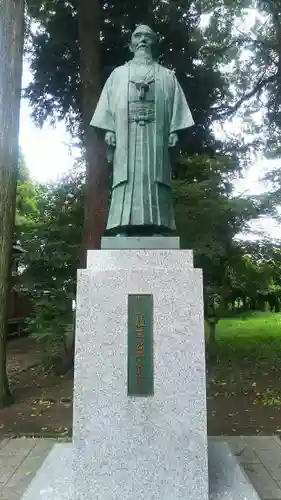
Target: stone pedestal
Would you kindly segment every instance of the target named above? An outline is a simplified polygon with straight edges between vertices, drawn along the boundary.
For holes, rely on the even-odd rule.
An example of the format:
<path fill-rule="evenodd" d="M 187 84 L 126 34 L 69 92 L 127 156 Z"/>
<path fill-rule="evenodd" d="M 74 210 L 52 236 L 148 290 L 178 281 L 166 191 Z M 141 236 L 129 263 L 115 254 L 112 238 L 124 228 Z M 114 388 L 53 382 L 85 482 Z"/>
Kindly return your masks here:
<path fill-rule="evenodd" d="M 225 462 L 232 472 L 221 475 L 215 462 L 217 454 L 221 465 L 222 456 L 230 456 L 229 448 L 212 449 L 212 475 L 208 480 L 208 462 L 206 416 L 205 362 L 202 281 L 201 271 L 193 267 L 192 251 L 175 249 L 174 243 L 162 250 L 156 248 L 161 246 L 161 237 L 150 250 L 144 250 L 140 241 L 139 248 L 127 249 L 126 241 L 122 240 L 122 249 L 105 249 L 88 252 L 87 270 L 78 271 L 73 432 L 73 442 L 70 446 L 56 445 L 24 496 L 25 500 L 88 500 L 92 498 L 99 500 L 207 500 L 210 494 L 212 499 L 242 498 L 248 499 L 257 498 L 246 480 L 248 489 L 241 486 L 237 496 L 228 480 L 235 468 L 235 479 L 244 477 L 235 461 Z M 148 294 L 153 296 L 153 396 L 128 396 L 128 296 Z"/>
<path fill-rule="evenodd" d="M 201 271 L 192 267 L 192 252 L 185 250 L 101 250 L 89 255 L 89 269 L 78 272 L 76 348 L 75 361 L 74 433 L 73 442 L 75 453 L 75 484 L 83 491 L 93 491 L 96 498 L 105 499 L 139 500 L 170 499 L 208 500 L 206 406 L 202 281 Z M 128 297 L 132 294 L 153 294 L 154 395 L 149 397 L 127 397 L 128 334 Z"/>

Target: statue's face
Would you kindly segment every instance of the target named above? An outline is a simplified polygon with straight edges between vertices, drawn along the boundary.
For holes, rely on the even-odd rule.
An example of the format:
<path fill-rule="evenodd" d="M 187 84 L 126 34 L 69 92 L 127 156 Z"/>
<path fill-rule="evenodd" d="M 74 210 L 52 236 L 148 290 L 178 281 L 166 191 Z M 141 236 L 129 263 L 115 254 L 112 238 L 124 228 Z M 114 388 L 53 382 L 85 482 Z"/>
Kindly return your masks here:
<path fill-rule="evenodd" d="M 152 54 L 154 48 L 156 44 L 156 36 L 154 32 L 147 26 L 139 26 L 132 35 L 130 48 L 133 53 L 140 51 Z"/>

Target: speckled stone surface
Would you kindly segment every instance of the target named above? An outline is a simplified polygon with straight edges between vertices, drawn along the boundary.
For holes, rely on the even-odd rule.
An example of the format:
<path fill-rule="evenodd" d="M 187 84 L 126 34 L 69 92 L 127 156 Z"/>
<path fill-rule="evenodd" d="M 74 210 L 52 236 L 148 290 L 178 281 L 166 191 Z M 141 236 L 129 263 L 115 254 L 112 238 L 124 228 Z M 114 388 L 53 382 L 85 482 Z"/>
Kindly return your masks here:
<path fill-rule="evenodd" d="M 94 498 L 98 500 L 104 500 L 93 490 L 86 491 L 86 487 L 81 490 L 74 487 L 77 483 L 72 471 L 72 444 L 56 444 L 52 450 L 30 485 L 23 497 L 23 500 L 88 500 Z M 209 500 L 259 500 L 258 496 L 249 480 L 239 465 L 236 458 L 231 454 L 227 443 L 210 439 L 208 440 L 209 454 Z M 107 496 L 106 498 L 113 498 L 116 500 L 122 500 L 123 496 Z M 162 497 L 156 497 L 156 500 L 166 500 L 165 491 Z M 175 500 L 182 497 L 174 496 Z"/>
<path fill-rule="evenodd" d="M 180 238 L 178 237 L 150 236 L 152 237 L 127 237 L 122 236 L 118 237 L 103 237 L 101 241 L 101 248 L 104 249 L 180 249 Z"/>
<path fill-rule="evenodd" d="M 166 269 L 166 261 L 172 259 L 173 263 L 173 269 L 181 270 L 183 265 L 187 267 L 188 269 L 193 268 L 193 252 L 190 250 L 171 250 L 167 249 L 151 250 L 144 250 L 142 249 L 135 251 L 128 249 L 119 250 L 115 249 L 110 250 L 93 250 L 87 252 L 87 269 L 96 272 L 124 270 L 128 272 L 135 270 L 139 272 L 144 269 L 153 269 L 157 268 L 161 270 Z"/>
<path fill-rule="evenodd" d="M 191 252 L 183 250 L 97 250 L 89 268 L 78 273 L 76 346 L 75 361 L 74 426 L 73 436 L 75 486 L 86 494 L 93 490 L 96 499 L 148 500 L 157 499 L 173 500 L 180 499 L 208 500 L 206 412 L 202 279 L 201 271 L 191 267 Z M 154 307 L 154 396 L 146 398 L 127 397 L 127 294 L 153 293 Z"/>

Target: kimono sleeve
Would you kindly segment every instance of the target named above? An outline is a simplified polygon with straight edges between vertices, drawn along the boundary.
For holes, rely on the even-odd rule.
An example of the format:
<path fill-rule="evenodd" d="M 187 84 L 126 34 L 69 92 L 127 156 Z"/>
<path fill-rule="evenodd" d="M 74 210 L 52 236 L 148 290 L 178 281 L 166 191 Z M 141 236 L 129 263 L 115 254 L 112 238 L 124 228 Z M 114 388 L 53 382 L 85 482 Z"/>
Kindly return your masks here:
<path fill-rule="evenodd" d="M 178 81 L 174 74 L 174 92 L 173 101 L 172 116 L 170 126 L 170 133 L 172 133 L 184 129 L 188 128 L 194 125 L 194 121 L 189 107 L 183 91 Z"/>
<path fill-rule="evenodd" d="M 109 77 L 105 84 L 96 107 L 94 114 L 90 123 L 90 125 L 94 127 L 102 130 L 115 132 L 115 123 L 113 110 L 111 102 L 112 89 L 113 81 L 113 72 Z"/>

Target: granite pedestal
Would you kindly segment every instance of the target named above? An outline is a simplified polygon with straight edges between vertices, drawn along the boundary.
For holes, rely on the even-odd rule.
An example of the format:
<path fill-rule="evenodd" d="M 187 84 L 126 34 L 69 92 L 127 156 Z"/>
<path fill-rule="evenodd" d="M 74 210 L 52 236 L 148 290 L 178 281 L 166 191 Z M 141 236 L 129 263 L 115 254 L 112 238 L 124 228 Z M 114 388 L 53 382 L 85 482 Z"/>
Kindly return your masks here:
<path fill-rule="evenodd" d="M 94 498 L 98 500 L 193 500 L 209 498 L 205 371 L 204 327 L 201 271 L 193 268 L 192 251 L 174 249 L 155 249 L 162 244 L 159 238 L 159 244 L 148 250 L 140 248 L 126 249 L 126 241 L 122 240 L 122 249 L 105 249 L 88 252 L 87 269 L 78 272 L 73 430 L 73 443 L 69 447 L 57 444 L 23 498 L 30 500 L 88 500 Z M 154 394 L 148 397 L 128 396 L 127 388 L 128 342 L 128 297 L 132 294 L 153 294 L 153 340 Z M 210 492 L 212 499 L 241 498 L 257 498 L 225 445 L 218 442 L 220 449 L 211 447 Z M 238 497 L 229 478 L 235 477 L 240 483 Z M 227 472 L 220 471 L 222 455 Z"/>
<path fill-rule="evenodd" d="M 190 498 L 207 500 L 208 492 L 205 369 L 201 270 L 193 269 L 191 252 L 184 250 L 103 250 L 88 258 L 89 269 L 79 272 L 77 299 L 77 318 L 75 368 L 74 429 L 73 437 L 75 468 L 75 483 L 82 490 L 95 492 L 96 498 L 134 500 L 163 498 L 172 500 Z M 132 294 L 152 294 L 154 302 L 153 323 L 154 347 L 154 395 L 150 397 L 127 397 L 128 296 Z"/>

